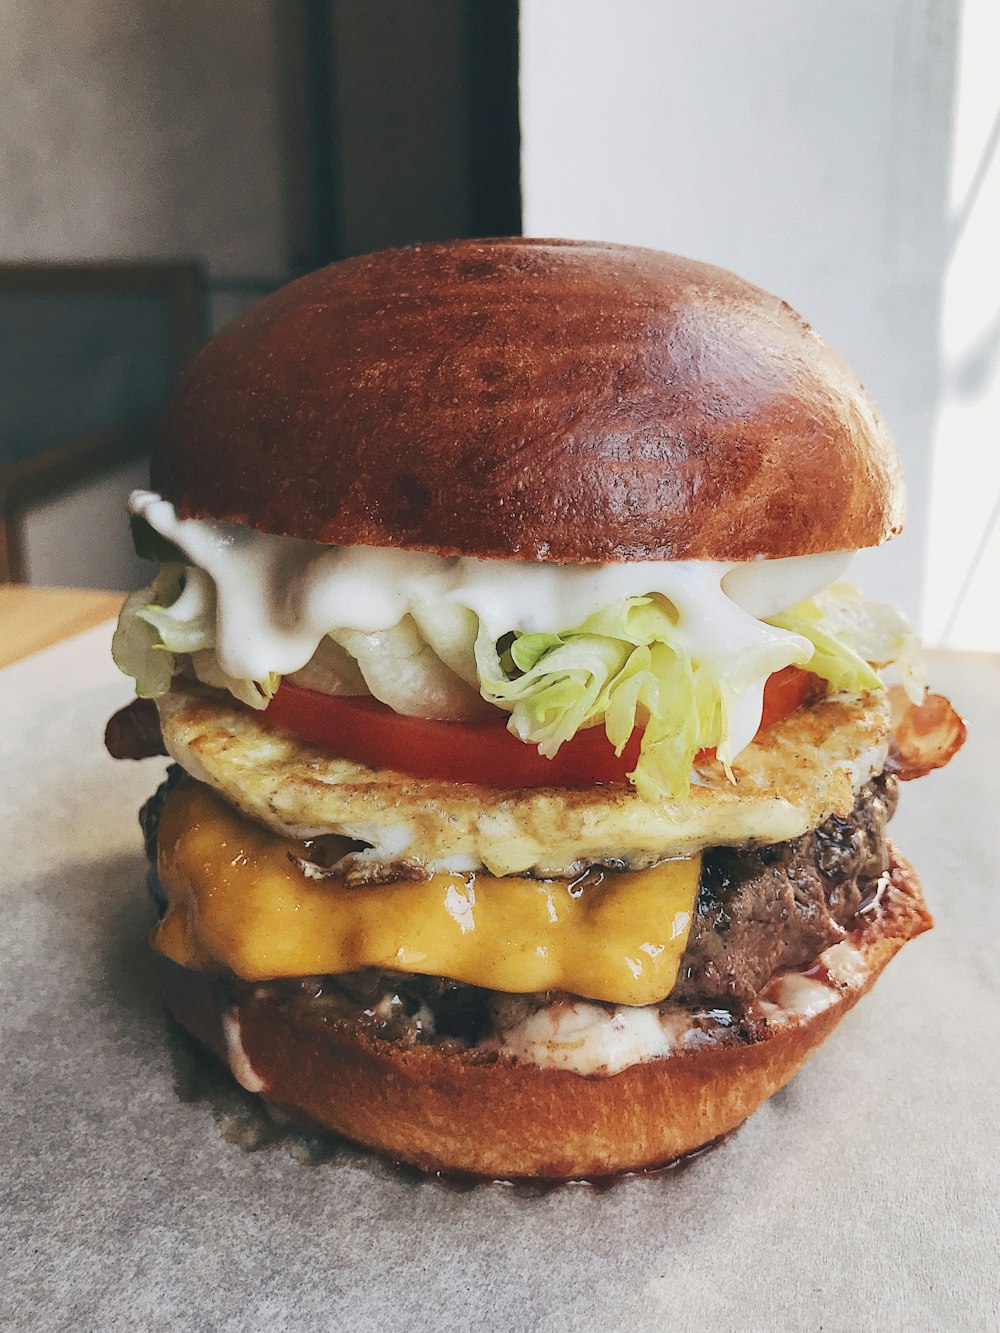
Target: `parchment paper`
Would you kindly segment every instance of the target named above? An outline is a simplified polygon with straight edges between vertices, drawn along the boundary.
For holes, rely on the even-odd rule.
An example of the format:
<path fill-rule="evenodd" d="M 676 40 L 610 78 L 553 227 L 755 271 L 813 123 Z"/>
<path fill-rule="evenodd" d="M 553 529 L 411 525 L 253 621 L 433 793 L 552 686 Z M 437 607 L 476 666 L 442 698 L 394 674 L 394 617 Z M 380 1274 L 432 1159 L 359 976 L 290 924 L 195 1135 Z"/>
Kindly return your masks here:
<path fill-rule="evenodd" d="M 494 1185 L 463 1194 L 402 1176 L 355 1153 L 323 1159 L 300 1141 L 246 1151 L 229 1140 L 260 1137 L 259 1126 L 169 1028 L 148 986 L 144 938 L 150 920 L 135 810 L 158 781 L 164 762 L 114 763 L 100 746 L 105 719 L 131 692 L 109 663 L 107 626 L 0 672 L 0 845 L 2 849 L 0 1327 L 14 1329 L 425 1330 L 726 1330 L 993 1329 L 998 1324 L 998 942 L 1000 660 L 952 654 L 935 659 L 935 681 L 969 717 L 971 740 L 952 768 L 905 788 L 893 835 L 922 874 L 938 928 L 909 946 L 801 1075 L 720 1148 L 666 1178 L 626 1181 L 604 1193 L 580 1185 L 533 1198 Z"/>

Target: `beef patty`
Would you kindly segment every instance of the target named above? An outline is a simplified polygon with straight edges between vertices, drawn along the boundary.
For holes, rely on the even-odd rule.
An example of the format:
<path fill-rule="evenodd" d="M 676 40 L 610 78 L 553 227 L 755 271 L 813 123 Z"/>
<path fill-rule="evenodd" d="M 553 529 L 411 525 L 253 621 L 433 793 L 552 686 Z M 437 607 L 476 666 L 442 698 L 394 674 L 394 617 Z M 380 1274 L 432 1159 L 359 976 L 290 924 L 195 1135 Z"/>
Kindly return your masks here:
<path fill-rule="evenodd" d="M 848 818 L 831 817 L 819 828 L 791 842 L 759 847 L 711 849 L 704 854 L 694 919 L 670 1002 L 698 1009 L 726 1009 L 739 1016 L 778 970 L 808 963 L 829 946 L 843 939 L 857 912 L 871 900 L 888 865 L 886 827 L 897 806 L 897 780 L 884 773 L 862 787 Z M 324 1004 L 334 1017 L 354 1019 L 391 1040 L 453 1039 L 473 1045 L 490 1028 L 489 991 L 452 980 L 372 970 L 340 976 L 285 979 L 267 983 L 288 996 Z M 155 863 L 156 834 L 165 794 L 183 772 L 176 766 L 140 814 L 148 856 Z M 167 905 L 153 872 L 150 884 L 161 913 Z M 234 994 L 247 984 L 232 980 Z M 557 996 L 538 997 L 542 1003 Z"/>
<path fill-rule="evenodd" d="M 843 939 L 863 903 L 874 895 L 878 881 L 888 868 L 886 829 L 898 802 L 898 782 L 884 773 L 863 786 L 847 819 L 832 817 L 816 830 L 790 842 L 756 848 L 712 848 L 704 854 L 694 921 L 671 999 L 684 1004 L 748 1005 L 779 969 L 808 963 L 829 946 Z"/>

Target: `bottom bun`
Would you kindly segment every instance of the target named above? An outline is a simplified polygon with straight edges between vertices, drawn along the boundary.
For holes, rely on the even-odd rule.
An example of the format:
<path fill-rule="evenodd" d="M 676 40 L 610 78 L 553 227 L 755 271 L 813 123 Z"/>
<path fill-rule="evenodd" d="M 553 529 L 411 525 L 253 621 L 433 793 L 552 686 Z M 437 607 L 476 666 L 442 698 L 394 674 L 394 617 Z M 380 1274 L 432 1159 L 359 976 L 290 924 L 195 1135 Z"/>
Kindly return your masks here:
<path fill-rule="evenodd" d="M 843 941 L 828 950 L 810 967 L 773 978 L 744 1022 L 715 1038 L 682 1044 L 666 1055 L 602 1076 L 542 1067 L 484 1049 L 430 1044 L 404 1045 L 375 1037 L 318 1006 L 284 1002 L 271 986 L 228 987 L 218 979 L 162 960 L 166 1003 L 179 1022 L 227 1063 L 239 1082 L 307 1125 L 322 1127 L 426 1171 L 469 1174 L 485 1178 L 562 1180 L 652 1169 L 693 1152 L 737 1127 L 795 1074 L 906 941 L 932 925 L 915 872 L 894 850 L 882 891 Z"/>

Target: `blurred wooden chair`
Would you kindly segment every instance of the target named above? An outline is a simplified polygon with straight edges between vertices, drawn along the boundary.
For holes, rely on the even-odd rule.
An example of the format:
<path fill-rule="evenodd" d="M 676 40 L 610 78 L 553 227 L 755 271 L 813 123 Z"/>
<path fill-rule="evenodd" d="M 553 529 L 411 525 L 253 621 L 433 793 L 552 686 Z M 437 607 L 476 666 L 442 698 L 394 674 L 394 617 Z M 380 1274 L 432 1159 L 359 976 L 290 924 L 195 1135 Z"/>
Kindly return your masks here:
<path fill-rule="evenodd" d="M 19 582 L 32 580 L 28 526 L 33 514 L 49 513 L 49 534 L 53 523 L 80 527 L 59 544 L 71 553 L 76 542 L 81 553 L 100 541 L 126 540 L 99 528 L 106 526 L 99 510 L 87 521 L 84 509 L 59 509 L 58 500 L 87 490 L 131 463 L 137 476 L 152 447 L 156 422 L 182 367 L 204 340 L 205 325 L 202 274 L 195 263 L 24 264 L 0 265 L 0 581 Z M 71 554 L 63 576 L 46 566 L 47 581 L 94 583 L 94 579 L 75 577 Z"/>

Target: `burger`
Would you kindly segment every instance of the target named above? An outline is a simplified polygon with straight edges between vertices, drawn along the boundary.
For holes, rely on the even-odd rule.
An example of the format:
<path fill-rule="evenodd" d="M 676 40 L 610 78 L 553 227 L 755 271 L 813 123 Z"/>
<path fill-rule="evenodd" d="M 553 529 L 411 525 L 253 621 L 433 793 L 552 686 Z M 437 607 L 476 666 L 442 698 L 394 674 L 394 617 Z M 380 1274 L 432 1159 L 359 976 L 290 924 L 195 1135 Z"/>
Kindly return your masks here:
<path fill-rule="evenodd" d="M 168 752 L 174 766 L 142 814 L 159 912 L 151 943 L 168 1009 L 252 1091 L 293 1117 L 429 1171 L 560 1180 L 651 1168 L 696 1151 L 731 1131 L 793 1076 L 904 943 L 931 925 L 915 873 L 886 838 L 900 783 L 948 760 L 965 733 L 947 700 L 925 694 L 918 644 L 901 616 L 842 581 L 853 554 L 899 532 L 904 507 L 898 462 L 886 426 L 854 374 L 788 305 L 721 269 L 651 250 L 567 241 L 501 239 L 416 246 L 345 260 L 293 282 L 239 317 L 194 358 L 165 414 L 148 490 L 130 498 L 136 550 L 160 564 L 153 582 L 125 602 L 113 650 L 139 697 L 109 724 L 108 747 L 121 758 Z"/>

